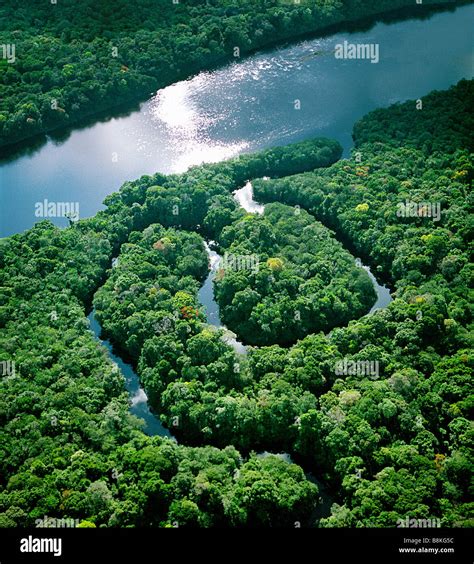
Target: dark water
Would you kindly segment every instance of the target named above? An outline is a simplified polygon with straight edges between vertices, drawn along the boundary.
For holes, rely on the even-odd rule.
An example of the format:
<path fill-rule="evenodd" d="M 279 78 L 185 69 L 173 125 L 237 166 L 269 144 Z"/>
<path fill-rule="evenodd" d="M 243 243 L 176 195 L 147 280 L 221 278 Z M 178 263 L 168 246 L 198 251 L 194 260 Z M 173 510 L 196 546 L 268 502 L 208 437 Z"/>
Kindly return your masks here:
<path fill-rule="evenodd" d="M 236 353 L 243 355 L 247 354 L 247 348 L 244 344 L 237 340 L 235 333 L 227 329 L 222 323 L 220 319 L 220 309 L 214 297 L 214 291 L 213 282 L 221 257 L 217 252 L 212 249 L 212 242 L 205 242 L 206 248 L 209 258 L 210 270 L 207 277 L 198 293 L 198 301 L 204 306 L 204 310 L 208 324 L 220 329 L 224 330 L 223 340 L 228 344 L 233 347 Z"/>
<path fill-rule="evenodd" d="M 335 138 L 343 144 L 346 155 L 351 145 L 351 133 L 354 122 L 372 109 L 411 98 L 418 98 L 434 89 L 444 89 L 460 80 L 472 76 L 472 24 L 474 20 L 474 5 L 468 5 L 451 12 L 438 13 L 426 20 L 410 20 L 389 24 L 379 23 L 367 32 L 341 33 L 260 54 L 213 72 L 204 72 L 190 80 L 177 83 L 160 91 L 138 111 L 76 130 L 64 139 L 51 139 L 41 147 L 2 165 L 0 169 L 0 237 L 30 228 L 39 218 L 35 216 L 35 203 L 45 201 L 79 204 L 79 217 L 87 217 L 96 213 L 106 195 L 117 190 L 124 181 L 134 179 L 144 174 L 177 172 L 204 161 L 217 161 L 244 151 L 250 151 L 321 135 Z M 334 55 L 335 45 L 347 40 L 353 43 L 378 43 L 380 50 L 380 62 L 374 65 L 368 60 L 337 60 Z M 59 225 L 66 225 L 65 220 L 51 217 Z M 301 110 L 295 110 L 295 99 L 301 102 Z"/>
<path fill-rule="evenodd" d="M 206 242 L 205 244 L 208 255 L 210 269 L 207 277 L 198 293 L 198 299 L 201 304 L 204 305 L 204 311 L 209 324 L 217 328 L 222 328 L 222 324 L 220 320 L 220 313 L 219 306 L 214 298 L 213 284 L 213 280 L 217 270 L 219 262 L 221 258 L 216 251 L 212 250 L 212 242 Z"/>
<path fill-rule="evenodd" d="M 112 345 L 109 341 L 100 339 L 101 331 L 101 327 L 95 316 L 94 309 L 88 316 L 90 328 L 101 345 L 105 347 L 111 360 L 117 368 L 123 375 L 125 379 L 125 387 L 129 393 L 131 402 L 130 413 L 144 420 L 145 423 L 144 432 L 150 436 L 157 435 L 172 438 L 171 434 L 162 424 L 158 417 L 152 413 L 148 405 L 146 393 L 141 386 L 139 379 L 132 366 L 124 362 L 121 358 L 114 354 Z"/>
<path fill-rule="evenodd" d="M 367 273 L 371 281 L 377 296 L 377 300 L 371 309 L 369 313 L 372 313 L 378 309 L 382 309 L 387 307 L 393 299 L 389 288 L 383 285 L 382 286 L 371 271 L 370 267 L 363 265 L 362 266 Z"/>

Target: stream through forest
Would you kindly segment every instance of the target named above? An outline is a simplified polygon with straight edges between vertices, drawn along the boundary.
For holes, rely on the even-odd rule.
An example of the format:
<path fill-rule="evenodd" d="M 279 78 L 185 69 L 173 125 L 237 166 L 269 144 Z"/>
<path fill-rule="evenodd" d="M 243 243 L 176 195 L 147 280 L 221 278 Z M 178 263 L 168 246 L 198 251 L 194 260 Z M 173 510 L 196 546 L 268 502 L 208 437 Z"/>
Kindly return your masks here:
<path fill-rule="evenodd" d="M 145 425 L 144 432 L 150 436 L 158 435 L 176 440 L 170 432 L 161 422 L 158 414 L 153 413 L 148 403 L 146 393 L 141 384 L 138 376 L 132 366 L 126 363 L 114 353 L 113 346 L 108 340 L 101 339 L 102 329 L 92 310 L 88 316 L 90 327 L 96 338 L 106 349 L 111 360 L 123 374 L 125 381 L 125 385 L 130 397 L 130 413 L 144 420 Z M 223 340 L 233 348 L 237 354 L 243 355 L 247 354 L 247 346 L 238 340 L 236 335 L 225 327 L 220 320 L 219 306 L 214 298 L 213 281 L 218 268 L 221 257 L 213 248 L 213 241 L 206 241 L 205 246 L 209 259 L 209 272 L 198 294 L 199 302 L 204 306 L 207 322 L 211 325 L 224 331 Z M 307 472 L 305 476 L 319 487 L 320 502 L 313 513 L 312 520 L 318 519 L 329 516 L 331 506 L 334 501 L 324 484 L 315 477 L 311 472 Z M 252 185 L 249 181 L 244 187 L 234 192 L 235 200 L 249 213 L 264 214 L 265 206 L 254 201 Z M 367 266 L 360 264 L 367 272 L 371 280 L 377 295 L 377 300 L 369 313 L 388 306 L 392 299 L 389 289 L 378 283 L 375 277 Z M 287 453 L 275 453 L 263 452 L 258 455 L 264 457 L 273 453 L 291 463 L 291 456 Z"/>
<path fill-rule="evenodd" d="M 131 405 L 130 412 L 145 421 L 145 432 L 149 435 L 157 435 L 171 437 L 171 433 L 162 424 L 158 416 L 153 413 L 148 405 L 146 393 L 140 384 L 139 378 L 131 365 L 126 363 L 114 353 L 112 344 L 107 340 L 101 339 L 102 329 L 92 309 L 88 317 L 91 329 L 95 336 L 106 349 L 112 362 L 119 367 L 124 376 L 126 389 L 129 393 Z M 223 340 L 235 349 L 235 353 L 243 355 L 247 354 L 247 346 L 238 340 L 236 335 L 225 327 L 220 320 L 219 306 L 214 297 L 213 282 L 221 257 L 213 248 L 213 241 L 206 241 L 205 245 L 209 258 L 209 273 L 198 294 L 199 302 L 204 306 L 207 322 L 211 325 L 224 331 Z M 265 206 L 256 202 L 253 197 L 252 185 L 249 181 L 244 187 L 234 192 L 234 196 L 237 202 L 249 213 L 264 213 Z M 375 277 L 367 266 L 361 265 L 368 273 L 377 295 L 377 300 L 369 313 L 381 308 L 385 308 L 392 300 L 389 289 L 378 283 Z"/>

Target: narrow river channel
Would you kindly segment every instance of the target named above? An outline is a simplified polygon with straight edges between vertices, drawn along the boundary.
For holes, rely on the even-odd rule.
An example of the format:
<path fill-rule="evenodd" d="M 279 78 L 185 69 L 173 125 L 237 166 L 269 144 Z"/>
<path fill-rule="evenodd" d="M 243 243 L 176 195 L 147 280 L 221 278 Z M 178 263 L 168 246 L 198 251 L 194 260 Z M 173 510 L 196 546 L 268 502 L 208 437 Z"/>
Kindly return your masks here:
<path fill-rule="evenodd" d="M 102 329 L 92 310 L 88 316 L 91 330 L 101 345 L 105 347 L 112 362 L 123 374 L 126 388 L 130 397 L 130 412 L 144 421 L 144 432 L 150 436 L 158 435 L 176 440 L 169 430 L 164 427 L 158 416 L 152 412 L 148 404 L 146 393 L 142 387 L 138 376 L 131 365 L 126 363 L 114 353 L 112 344 L 107 340 L 101 340 Z M 213 282 L 221 257 L 213 248 L 213 241 L 206 241 L 205 245 L 209 258 L 209 273 L 198 294 L 199 302 L 204 305 L 207 321 L 211 325 L 224 331 L 223 340 L 234 348 L 237 354 L 247 355 L 247 348 L 244 344 L 237 340 L 235 335 L 222 324 L 219 313 L 219 307 L 214 297 Z M 312 523 L 322 518 L 329 516 L 334 499 L 323 483 L 315 477 L 312 472 L 306 472 L 306 478 L 318 486 L 320 500 L 311 517 Z M 249 213 L 264 214 L 265 206 L 254 201 L 252 185 L 249 181 L 244 187 L 234 192 L 235 200 Z M 386 307 L 392 299 L 388 289 L 378 283 L 368 267 L 363 266 L 367 271 L 371 279 L 377 294 L 377 300 L 370 312 Z M 292 462 L 291 456 L 287 453 L 271 453 L 266 451 L 259 454 L 260 458 L 275 454 L 287 462 Z"/>
<path fill-rule="evenodd" d="M 158 416 L 153 413 L 148 405 L 146 393 L 142 387 L 138 376 L 131 365 L 126 363 L 114 353 L 112 344 L 107 340 L 101 340 L 102 329 L 96 318 L 93 309 L 88 316 L 91 330 L 101 345 L 105 347 L 111 360 L 123 374 L 126 388 L 130 396 L 130 412 L 145 421 L 144 431 L 149 435 L 156 435 L 172 437 L 171 433 L 162 424 Z M 221 258 L 216 251 L 212 249 L 212 242 L 206 242 L 205 246 L 208 253 L 210 269 L 209 273 L 198 294 L 199 301 L 204 307 L 206 314 L 207 322 L 214 327 L 225 330 L 223 338 L 238 354 L 247 355 L 247 347 L 237 339 L 235 334 L 228 330 L 221 322 L 219 312 L 219 306 L 214 298 L 213 281 Z M 253 197 L 252 186 L 250 182 L 234 193 L 235 199 L 248 213 L 264 213 L 265 206 L 257 203 Z M 377 300 L 370 312 L 387 307 L 392 300 L 389 289 L 379 284 L 369 267 L 361 265 L 367 270 L 377 294 Z"/>

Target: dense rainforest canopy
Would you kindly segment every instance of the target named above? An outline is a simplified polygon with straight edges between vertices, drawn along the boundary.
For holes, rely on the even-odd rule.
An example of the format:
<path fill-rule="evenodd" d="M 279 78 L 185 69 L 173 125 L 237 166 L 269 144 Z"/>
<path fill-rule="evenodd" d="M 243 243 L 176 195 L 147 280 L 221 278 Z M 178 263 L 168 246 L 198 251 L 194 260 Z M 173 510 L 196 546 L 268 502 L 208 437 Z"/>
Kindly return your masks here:
<path fill-rule="evenodd" d="M 80 119 L 131 101 L 146 99 L 154 91 L 203 69 L 232 60 L 236 60 L 253 50 L 344 22 L 355 21 L 400 8 L 422 9 L 413 5 L 415 0 L 379 0 L 375 2 L 362 2 L 358 0 L 235 0 L 134 0 L 132 10 L 130 0 L 61 0 L 56 2 L 39 0 L 24 2 L 2 0 L 0 8 L 0 26 L 5 56 L 0 59 L 0 146 L 11 144 L 38 134 L 76 122 Z M 444 4 L 446 0 L 424 0 L 423 8 Z"/>
<path fill-rule="evenodd" d="M 219 304 L 222 319 L 228 327 L 244 338 L 246 342 L 257 345 L 278 343 L 289 344 L 310 333 L 328 330 L 334 326 L 345 324 L 351 319 L 365 314 L 376 298 L 371 282 L 365 270 L 356 266 L 354 259 L 331 235 L 329 231 L 305 211 L 275 203 L 266 206 L 264 216 L 247 215 L 223 229 L 219 237 L 219 247 L 227 259 L 218 273 L 216 288 L 216 297 Z M 251 257 L 254 261 L 245 261 L 245 257 Z"/>
<path fill-rule="evenodd" d="M 469 108 L 474 104 L 474 81 L 462 81 L 450 90 L 425 96 L 421 111 L 414 100 L 369 114 L 354 127 L 355 147 L 350 159 L 339 160 L 342 148 L 334 141 L 319 139 L 191 169 L 180 175 L 146 175 L 106 198 L 106 209 L 61 231 L 46 220 L 24 233 L 4 239 L 0 247 L 0 359 L 3 367 L 14 361 L 15 370 L 3 374 L 0 383 L 0 523 L 4 526 L 31 525 L 44 516 L 78 519 L 81 526 L 289 526 L 309 522 L 320 495 L 301 468 L 275 456 L 257 457 L 256 451 L 288 452 L 298 463 L 328 485 L 335 496 L 330 516 L 316 522 L 319 527 L 396 527 L 398 518 L 437 518 L 443 526 L 472 526 L 472 266 L 467 250 L 472 237 L 472 164 Z M 214 284 L 226 318 L 241 338 L 252 341 L 269 325 L 264 342 L 242 357 L 221 339 L 221 333 L 207 324 L 196 294 L 208 270 L 203 238 L 215 240 L 223 254 L 256 254 L 261 269 L 224 272 Z M 85 315 L 93 303 L 106 334 L 136 367 L 153 407 L 180 441 L 146 436 L 130 412 L 122 376 L 92 336 Z M 346 249 L 357 251 L 395 289 L 395 299 L 387 308 L 365 316 L 373 301 L 372 289 Z M 248 180 L 253 181 L 257 200 L 268 203 L 263 218 L 244 213 L 231 194 Z M 337 363 L 377 362 L 376 373 L 334 370 Z M 415 203 L 416 214 L 398 212 L 407 201 Z M 439 218 L 424 213 L 433 204 L 439 204 Z M 275 278 L 267 287 L 258 277 Z"/>

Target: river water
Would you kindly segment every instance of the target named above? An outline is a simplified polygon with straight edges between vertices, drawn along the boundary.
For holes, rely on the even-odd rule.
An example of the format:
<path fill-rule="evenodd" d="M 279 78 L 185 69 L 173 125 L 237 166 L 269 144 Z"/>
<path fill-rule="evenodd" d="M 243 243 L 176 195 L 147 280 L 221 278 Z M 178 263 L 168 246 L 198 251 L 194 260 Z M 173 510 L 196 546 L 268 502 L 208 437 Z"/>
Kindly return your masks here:
<path fill-rule="evenodd" d="M 237 336 L 223 325 L 220 319 L 220 313 L 219 306 L 214 298 L 213 280 L 218 269 L 221 257 L 213 248 L 213 242 L 206 242 L 205 246 L 209 259 L 210 271 L 204 283 L 198 293 L 199 302 L 204 306 L 208 324 L 224 331 L 223 340 L 228 344 L 233 347 L 236 353 L 243 355 L 247 355 L 247 348 L 244 344 L 237 340 Z"/>
<path fill-rule="evenodd" d="M 124 181 L 135 179 L 145 174 L 178 172 L 203 161 L 218 161 L 245 151 L 251 151 L 322 135 L 334 138 L 341 142 L 347 155 L 352 144 L 351 133 L 354 122 L 372 109 L 408 99 L 416 99 L 435 89 L 444 89 L 460 80 L 472 76 L 472 23 L 474 19 L 474 5 L 467 5 L 450 12 L 437 13 L 428 19 L 376 24 L 368 31 L 338 34 L 302 42 L 255 55 L 212 72 L 203 72 L 189 80 L 180 82 L 163 89 L 133 112 L 67 132 L 56 133 L 35 148 L 28 144 L 23 153 L 10 160 L 0 161 L 0 237 L 26 230 L 41 218 L 35 215 L 36 203 L 47 201 L 79 204 L 79 217 L 91 216 L 99 210 L 106 195 L 117 190 Z M 368 60 L 339 60 L 334 57 L 335 46 L 345 40 L 355 43 L 375 43 L 380 45 L 380 62 L 374 65 Z M 57 225 L 67 225 L 64 219 L 50 217 Z M 301 110 L 294 109 L 297 99 L 301 105 Z"/>
<path fill-rule="evenodd" d="M 145 424 L 144 428 L 144 432 L 150 436 L 157 435 L 172 438 L 171 433 L 162 424 L 159 418 L 151 411 L 147 401 L 147 397 L 145 392 L 140 383 L 139 378 L 131 365 L 126 363 L 118 356 L 114 352 L 113 347 L 109 340 L 101 340 L 101 333 L 102 329 L 95 316 L 95 312 L 93 309 L 88 316 L 89 324 L 91 330 L 98 341 L 106 350 L 108 355 L 114 366 L 123 374 L 125 381 L 125 385 L 130 397 L 130 413 L 144 420 Z"/>
<path fill-rule="evenodd" d="M 114 352 L 112 344 L 107 340 L 101 340 L 102 329 L 95 316 L 95 312 L 93 309 L 88 316 L 90 328 L 97 340 L 105 347 L 112 362 L 122 373 L 125 379 L 125 385 L 130 397 L 130 413 L 144 420 L 145 424 L 144 430 L 149 436 L 158 435 L 173 438 L 170 432 L 162 424 L 158 416 L 153 413 L 148 405 L 146 393 L 142 387 L 138 376 L 131 365 L 126 363 L 118 356 Z M 246 355 L 248 351 L 246 346 L 237 339 L 235 334 L 227 329 L 220 320 L 219 306 L 214 298 L 213 281 L 218 268 L 221 257 L 213 248 L 214 242 L 206 241 L 205 246 L 209 259 L 209 273 L 198 293 L 198 301 L 203 305 L 208 324 L 224 331 L 223 340 L 233 348 L 237 354 Z M 248 182 L 244 187 L 234 192 L 235 199 L 247 212 L 263 214 L 265 207 L 254 200 L 252 184 Z M 386 307 L 392 300 L 389 289 L 379 284 L 368 267 L 361 265 L 367 270 L 377 294 L 377 301 L 369 312 L 371 313 L 377 309 Z M 318 482 L 314 477 L 313 481 Z"/>

